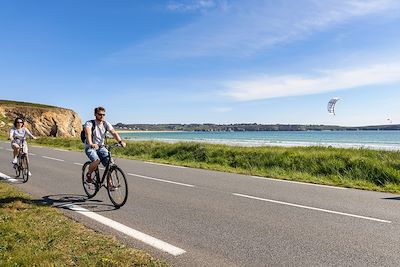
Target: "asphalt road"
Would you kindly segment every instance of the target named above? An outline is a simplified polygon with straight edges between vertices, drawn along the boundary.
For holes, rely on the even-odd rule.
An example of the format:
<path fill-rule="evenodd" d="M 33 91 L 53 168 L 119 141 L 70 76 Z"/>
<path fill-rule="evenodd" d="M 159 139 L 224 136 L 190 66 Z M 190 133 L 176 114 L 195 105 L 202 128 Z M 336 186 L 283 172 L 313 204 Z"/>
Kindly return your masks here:
<path fill-rule="evenodd" d="M 174 266 L 400 266 L 400 196 L 390 194 L 298 183 L 204 170 L 161 165 L 123 159 L 115 160 L 127 175 L 129 190 L 128 202 L 119 210 L 114 209 L 104 187 L 94 199 L 87 200 L 81 184 L 81 164 L 87 160 L 83 153 L 30 146 L 31 170 L 33 174 L 28 183 L 22 184 L 18 181 L 13 183 L 36 198 L 52 203 L 68 215 L 90 227 L 116 236 L 124 242 L 150 252 L 153 256 L 164 259 Z M 182 250 L 175 255 L 161 250 L 150 241 L 146 243 L 85 216 L 84 212 L 79 213 L 65 208 L 65 204 L 74 204 L 135 230 L 148 235 Z M 13 178 L 13 170 L 10 162 L 11 154 L 9 143 L 0 142 L 0 172 Z"/>

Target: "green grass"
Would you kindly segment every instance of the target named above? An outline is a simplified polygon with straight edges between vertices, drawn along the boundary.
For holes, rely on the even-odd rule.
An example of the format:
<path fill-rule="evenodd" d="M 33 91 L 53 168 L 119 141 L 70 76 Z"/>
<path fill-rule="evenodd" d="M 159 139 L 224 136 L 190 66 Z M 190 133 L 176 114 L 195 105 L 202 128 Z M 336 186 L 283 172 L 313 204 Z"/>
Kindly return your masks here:
<path fill-rule="evenodd" d="M 0 181 L 0 266 L 169 266 L 164 262 L 154 259 L 148 254 L 142 251 L 127 247 L 117 241 L 114 237 L 98 233 L 66 217 L 59 211 L 32 199 L 27 195 L 18 191 L 10 185 Z"/>
<path fill-rule="evenodd" d="M 328 147 L 239 147 L 189 142 L 184 142 L 172 144 L 168 143 L 151 141 L 128 142 L 127 148 L 116 148 L 114 155 L 121 157 L 200 168 L 237 173 L 322 184 L 396 193 L 400 193 L 400 153 L 393 151 L 387 151 L 363 149 L 348 149 Z M 53 138 L 47 137 L 36 140 L 37 144 L 82 151 L 83 147 L 79 139 L 65 138 Z"/>
<path fill-rule="evenodd" d="M 8 105 L 25 106 L 39 107 L 44 108 L 59 108 L 59 107 L 48 105 L 34 103 L 26 102 L 17 101 L 5 100 L 0 100 L 0 105 Z"/>

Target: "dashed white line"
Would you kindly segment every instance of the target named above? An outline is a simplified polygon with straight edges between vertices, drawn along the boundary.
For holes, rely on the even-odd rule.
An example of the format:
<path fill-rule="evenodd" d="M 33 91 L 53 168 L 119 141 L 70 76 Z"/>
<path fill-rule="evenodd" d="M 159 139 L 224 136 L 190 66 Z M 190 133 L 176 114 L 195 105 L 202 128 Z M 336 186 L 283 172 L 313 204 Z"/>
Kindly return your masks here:
<path fill-rule="evenodd" d="M 285 202 L 273 200 L 247 195 L 235 193 L 233 193 L 233 195 L 241 197 L 263 201 L 272 203 L 279 204 L 296 207 L 306 209 L 318 211 L 335 214 L 352 217 L 363 219 L 380 222 L 385 223 L 391 223 L 391 221 L 384 220 L 370 217 L 363 216 L 352 214 L 340 212 L 329 210 L 318 208 L 307 206 L 296 204 Z"/>
<path fill-rule="evenodd" d="M 13 151 L 13 149 L 6 148 L 8 149 L 5 150 L 9 151 Z"/>
<path fill-rule="evenodd" d="M 128 173 L 128 175 L 146 179 L 158 181 L 168 183 L 184 186 L 189 187 L 196 187 L 193 185 L 183 183 L 175 182 L 167 180 L 151 177 L 140 175 L 136 174 Z"/>
<path fill-rule="evenodd" d="M 28 153 L 29 155 L 36 156 L 36 154 L 32 153 Z"/>
<path fill-rule="evenodd" d="M 81 166 L 85 165 L 84 164 L 80 163 L 73 163 L 73 164 Z"/>
<path fill-rule="evenodd" d="M 252 178 L 261 179 L 277 182 L 282 182 L 298 184 L 313 186 L 329 188 L 336 189 L 346 190 L 349 188 L 340 187 L 325 185 L 316 184 L 303 182 L 293 181 L 277 179 L 270 178 L 264 177 L 255 176 L 251 176 Z"/>
<path fill-rule="evenodd" d="M 68 150 L 55 148 L 53 149 L 56 151 L 69 152 Z"/>
<path fill-rule="evenodd" d="M 66 160 L 60 159 L 55 158 L 44 156 L 41 157 L 44 158 L 56 161 L 64 162 Z"/>
<path fill-rule="evenodd" d="M 180 168 L 182 168 L 183 169 L 188 167 L 173 165 L 166 164 L 151 162 L 143 162 L 147 164 L 157 165 L 169 167 Z"/>
<path fill-rule="evenodd" d="M 0 172 L 0 179 L 6 180 L 12 182 L 16 182 L 19 180 L 10 177 L 10 176 L 7 175 Z"/>
<path fill-rule="evenodd" d="M 98 214 L 83 208 L 77 205 L 72 204 L 68 204 L 63 206 L 64 207 L 74 211 L 80 214 L 90 218 L 105 225 L 109 227 L 125 234 L 131 237 L 141 241 L 153 247 L 161 250 L 170 254 L 174 256 L 178 256 L 186 252 L 186 251 L 163 241 L 141 232 L 124 225 L 120 223 Z"/>

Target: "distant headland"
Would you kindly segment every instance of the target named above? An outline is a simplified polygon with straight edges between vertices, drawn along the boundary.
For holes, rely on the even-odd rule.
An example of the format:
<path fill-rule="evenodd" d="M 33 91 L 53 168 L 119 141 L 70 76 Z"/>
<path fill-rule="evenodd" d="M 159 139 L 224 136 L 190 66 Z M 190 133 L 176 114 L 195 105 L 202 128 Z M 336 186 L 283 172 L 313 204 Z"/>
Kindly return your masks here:
<path fill-rule="evenodd" d="M 378 131 L 381 130 L 400 130 L 400 124 L 377 125 L 369 126 L 360 126 L 352 127 L 329 125 L 312 125 L 290 124 L 263 124 L 251 123 L 229 124 L 213 124 L 209 123 L 201 124 L 130 124 L 118 123 L 114 126 L 117 130 L 134 131 L 196 131 L 219 132 L 234 131 L 232 132 L 241 131 L 351 131 L 374 130 Z"/>

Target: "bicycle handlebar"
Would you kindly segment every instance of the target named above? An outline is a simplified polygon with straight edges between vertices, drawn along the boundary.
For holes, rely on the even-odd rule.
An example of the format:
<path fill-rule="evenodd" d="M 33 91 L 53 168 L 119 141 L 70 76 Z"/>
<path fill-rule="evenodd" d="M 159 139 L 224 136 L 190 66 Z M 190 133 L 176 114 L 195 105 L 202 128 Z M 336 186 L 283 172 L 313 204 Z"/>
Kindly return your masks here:
<path fill-rule="evenodd" d="M 99 148 L 102 147 L 104 147 L 108 149 L 108 150 L 115 147 L 122 147 L 122 145 L 118 143 L 114 143 L 116 144 L 109 145 L 105 145 L 99 146 Z"/>

